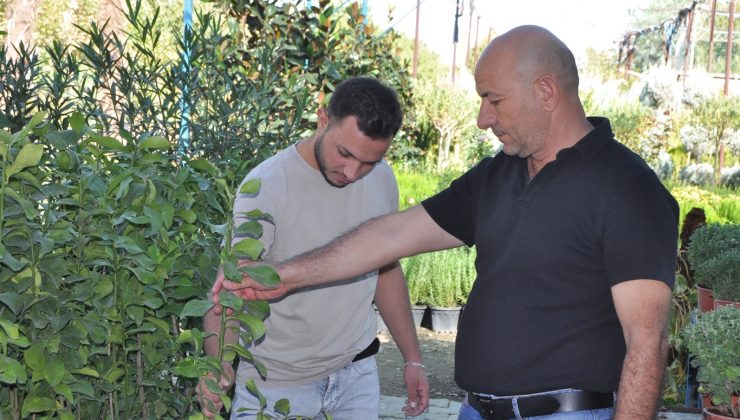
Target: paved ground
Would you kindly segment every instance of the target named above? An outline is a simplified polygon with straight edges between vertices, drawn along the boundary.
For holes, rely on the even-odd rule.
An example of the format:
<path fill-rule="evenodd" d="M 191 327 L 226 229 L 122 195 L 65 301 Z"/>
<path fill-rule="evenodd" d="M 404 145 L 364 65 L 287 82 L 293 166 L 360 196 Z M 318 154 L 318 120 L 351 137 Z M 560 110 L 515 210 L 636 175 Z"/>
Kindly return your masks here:
<path fill-rule="evenodd" d="M 417 417 L 413 417 L 413 419 L 426 420 L 453 420 L 457 419 L 461 403 L 444 399 L 430 399 L 430 404 L 427 412 Z M 406 419 L 401 409 L 405 404 L 405 397 L 382 396 L 380 404 L 380 419 L 385 420 Z"/>
<path fill-rule="evenodd" d="M 430 405 L 427 412 L 412 419 L 427 420 L 453 420 L 457 419 L 461 403 L 444 399 L 430 399 Z M 400 408 L 404 405 L 405 397 L 382 396 L 380 404 L 380 420 L 387 420 L 406 419 Z M 670 413 L 660 412 L 657 418 L 659 420 L 702 420 L 702 414 L 686 413 Z"/>

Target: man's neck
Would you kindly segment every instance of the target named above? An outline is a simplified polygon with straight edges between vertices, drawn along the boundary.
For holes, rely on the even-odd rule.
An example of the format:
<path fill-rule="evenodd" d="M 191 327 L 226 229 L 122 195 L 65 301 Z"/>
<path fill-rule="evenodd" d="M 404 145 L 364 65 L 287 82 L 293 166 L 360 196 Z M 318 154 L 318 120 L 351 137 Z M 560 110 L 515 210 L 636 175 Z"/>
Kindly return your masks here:
<path fill-rule="evenodd" d="M 316 139 L 314 134 L 312 136 L 304 139 L 298 142 L 296 146 L 299 154 L 303 159 L 307 163 L 314 169 L 319 170 L 319 168 L 314 149 Z"/>

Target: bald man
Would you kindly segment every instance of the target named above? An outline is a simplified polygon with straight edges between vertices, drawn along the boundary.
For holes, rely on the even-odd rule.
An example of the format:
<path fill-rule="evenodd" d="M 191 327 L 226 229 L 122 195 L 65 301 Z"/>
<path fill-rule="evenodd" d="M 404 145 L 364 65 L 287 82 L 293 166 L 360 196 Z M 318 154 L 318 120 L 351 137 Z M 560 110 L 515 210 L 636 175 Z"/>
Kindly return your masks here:
<path fill-rule="evenodd" d="M 477 124 L 482 129 L 491 129 L 503 145 L 503 152 L 482 161 L 443 191 L 407 211 L 373 219 L 318 250 L 275 265 L 283 281 L 277 289 L 266 290 L 247 277 L 240 283 L 217 283 L 248 299 L 274 297 L 292 290 L 354 276 L 405 256 L 464 245 L 477 247 L 477 276 L 458 329 L 455 357 L 455 380 L 467 393 L 459 419 L 653 419 L 661 388 L 667 350 L 666 332 L 677 249 L 678 205 L 643 160 L 615 139 L 607 118 L 586 117 L 578 93 L 578 74 L 572 52 L 547 29 L 524 25 L 495 38 L 484 50 L 475 69 L 476 89 L 481 101 Z"/>

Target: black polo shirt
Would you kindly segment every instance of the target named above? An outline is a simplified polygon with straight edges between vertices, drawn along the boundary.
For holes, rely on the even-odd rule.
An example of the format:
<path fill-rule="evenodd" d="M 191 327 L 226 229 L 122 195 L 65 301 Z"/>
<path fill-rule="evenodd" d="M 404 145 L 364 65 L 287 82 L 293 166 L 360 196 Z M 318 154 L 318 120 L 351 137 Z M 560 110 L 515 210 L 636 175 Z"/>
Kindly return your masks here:
<path fill-rule="evenodd" d="M 617 390 L 625 349 L 624 337 L 613 304 L 610 287 L 621 282 L 636 279 L 657 279 L 673 286 L 677 244 L 678 207 L 676 202 L 641 158 L 616 140 L 606 118 L 589 118 L 595 128 L 572 148 L 564 149 L 529 182 L 526 160 L 501 153 L 486 159 L 451 184 L 449 188 L 424 201 L 422 205 L 439 226 L 468 245 L 477 247 L 477 277 L 467 302 L 457 337 L 455 357 L 455 380 L 463 390 L 501 395 L 525 394 L 569 387 L 604 392 Z"/>

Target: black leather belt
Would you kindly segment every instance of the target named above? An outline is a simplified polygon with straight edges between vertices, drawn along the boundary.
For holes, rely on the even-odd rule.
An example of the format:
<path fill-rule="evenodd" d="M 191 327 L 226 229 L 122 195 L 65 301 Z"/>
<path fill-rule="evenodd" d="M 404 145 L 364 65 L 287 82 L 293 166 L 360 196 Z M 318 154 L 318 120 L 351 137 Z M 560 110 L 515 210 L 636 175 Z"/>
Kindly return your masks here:
<path fill-rule="evenodd" d="M 379 339 L 375 338 L 368 347 L 354 357 L 352 361 L 353 363 L 374 355 L 378 352 L 380 344 Z"/>
<path fill-rule="evenodd" d="M 604 393 L 578 390 L 569 392 L 555 394 L 535 395 L 517 398 L 517 403 L 521 417 L 530 417 L 547 415 L 555 413 L 591 410 L 613 407 L 614 402 L 613 393 Z M 507 420 L 516 417 L 514 410 L 512 398 L 490 398 L 476 395 L 468 391 L 467 395 L 469 404 L 479 412 L 484 419 L 501 420 Z"/>

